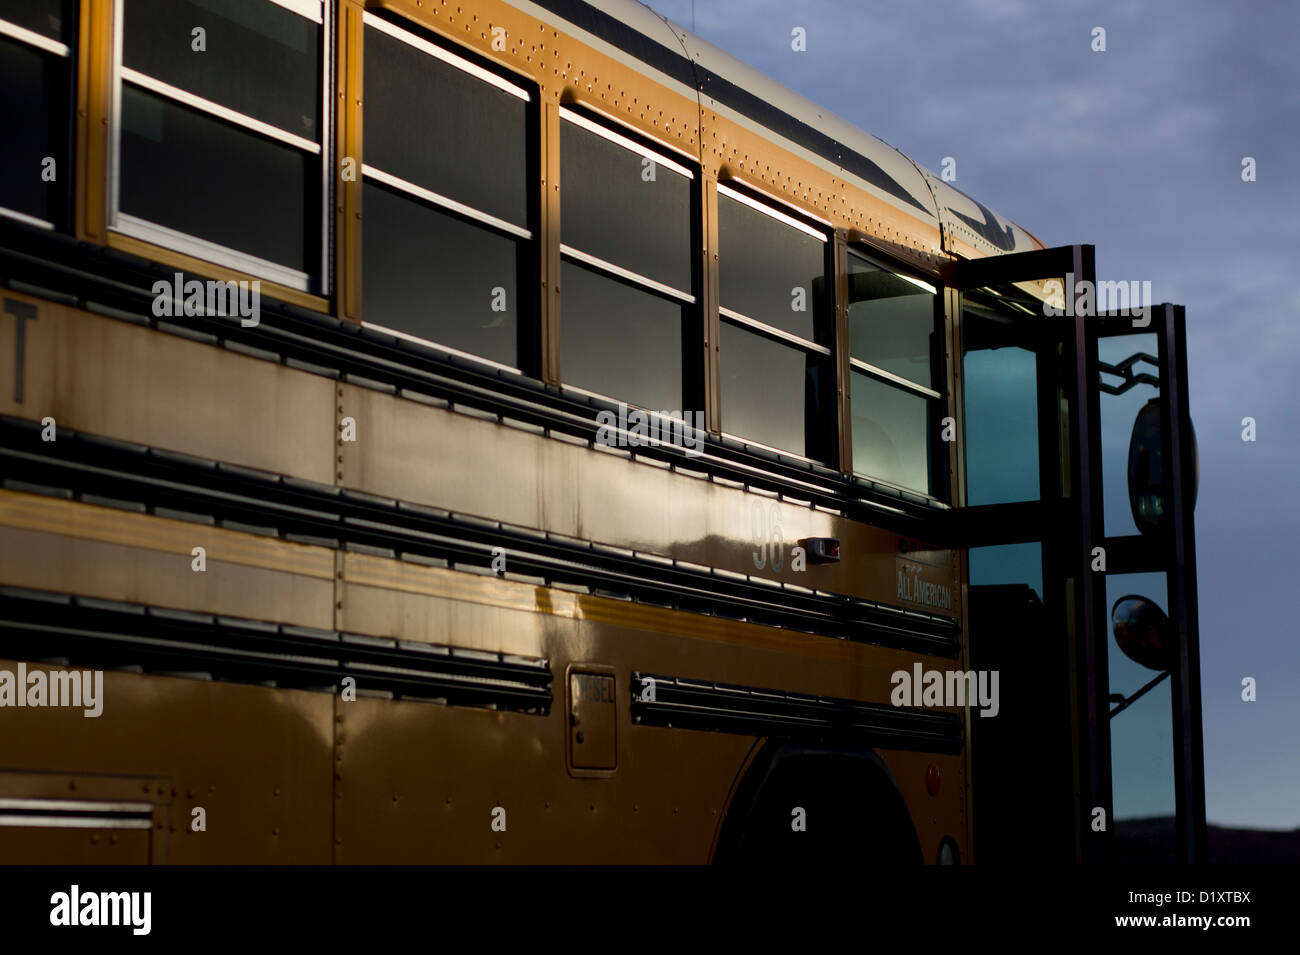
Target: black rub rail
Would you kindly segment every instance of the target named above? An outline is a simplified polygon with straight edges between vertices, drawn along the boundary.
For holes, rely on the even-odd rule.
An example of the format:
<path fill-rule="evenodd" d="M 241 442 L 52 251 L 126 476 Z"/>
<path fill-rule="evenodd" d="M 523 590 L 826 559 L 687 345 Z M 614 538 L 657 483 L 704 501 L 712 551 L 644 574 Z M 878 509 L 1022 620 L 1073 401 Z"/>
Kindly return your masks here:
<path fill-rule="evenodd" d="M 790 738 L 808 742 L 846 742 L 858 746 L 905 749 L 925 752 L 960 753 L 963 739 L 962 719 L 953 713 L 931 712 L 839 698 L 796 694 L 773 690 L 633 672 L 631 684 L 631 712 L 635 723 L 766 737 Z"/>
<path fill-rule="evenodd" d="M 393 697 L 543 715 L 550 714 L 552 672 L 546 660 L 162 608 L 0 586 L 0 656 L 82 669 L 136 669 L 153 674 L 338 693 L 344 678 L 353 677 L 358 694 L 389 694 Z"/>

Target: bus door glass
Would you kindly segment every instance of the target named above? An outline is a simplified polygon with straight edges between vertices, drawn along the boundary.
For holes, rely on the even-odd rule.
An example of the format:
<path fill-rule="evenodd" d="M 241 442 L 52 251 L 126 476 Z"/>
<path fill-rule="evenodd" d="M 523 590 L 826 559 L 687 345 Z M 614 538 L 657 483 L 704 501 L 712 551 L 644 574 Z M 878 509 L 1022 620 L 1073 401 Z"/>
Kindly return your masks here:
<path fill-rule="evenodd" d="M 1058 554 L 1060 539 L 1056 503 L 1060 488 L 1058 346 L 1055 326 L 1043 315 L 1044 283 L 1026 281 L 964 289 L 960 296 L 961 375 L 963 427 L 964 501 L 960 511 L 968 562 L 968 637 L 971 669 L 998 673 L 999 707 L 996 718 L 972 718 L 971 739 L 975 860 L 990 863 L 1072 858 L 1075 850 L 1071 819 L 1073 728 L 1068 679 L 1070 646 Z M 1032 765 L 1032 793 L 1015 785 Z"/>

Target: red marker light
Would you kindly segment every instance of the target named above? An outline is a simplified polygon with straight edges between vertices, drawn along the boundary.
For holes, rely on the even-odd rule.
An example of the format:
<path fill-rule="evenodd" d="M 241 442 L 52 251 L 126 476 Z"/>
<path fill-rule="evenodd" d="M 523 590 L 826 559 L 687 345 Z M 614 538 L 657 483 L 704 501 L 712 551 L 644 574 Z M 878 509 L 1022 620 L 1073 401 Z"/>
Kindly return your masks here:
<path fill-rule="evenodd" d="M 928 767 L 926 773 L 926 789 L 931 796 L 935 796 L 939 791 L 941 783 L 940 774 L 938 768 L 935 764 L 931 763 Z"/>

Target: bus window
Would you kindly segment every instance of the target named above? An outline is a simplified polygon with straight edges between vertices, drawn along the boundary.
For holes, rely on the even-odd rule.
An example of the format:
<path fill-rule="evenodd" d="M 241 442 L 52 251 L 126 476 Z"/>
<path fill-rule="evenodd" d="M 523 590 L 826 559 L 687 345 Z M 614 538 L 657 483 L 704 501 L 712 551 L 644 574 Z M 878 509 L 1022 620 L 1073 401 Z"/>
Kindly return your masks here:
<path fill-rule="evenodd" d="M 561 284 L 564 294 L 564 316 L 561 359 L 566 381 L 599 394 L 615 396 L 635 405 L 654 410 L 678 408 L 683 396 L 683 329 L 682 304 L 642 292 L 575 261 L 562 263 Z"/>
<path fill-rule="evenodd" d="M 978 506 L 1038 500 L 1040 495 L 1038 388 L 1038 361 L 1026 316 L 987 293 L 969 293 L 964 297 L 962 315 L 964 400 L 967 506 Z"/>
<path fill-rule="evenodd" d="M 70 188 L 74 178 L 68 131 L 71 113 L 71 44 L 76 24 L 67 0 L 43 0 L 24 4 L 7 4 L 0 8 L 0 85 L 6 92 L 0 103 L 0 127 L 6 131 L 5 149 L 0 150 L 0 216 L 47 228 L 67 228 Z"/>
<path fill-rule="evenodd" d="M 565 107 L 561 132 L 562 340 L 560 348 L 564 383 L 655 410 L 684 408 L 684 348 L 696 346 L 691 229 L 693 172 L 689 168 Z"/>
<path fill-rule="evenodd" d="M 530 282 L 528 195 L 528 135 L 530 92 L 371 13 L 365 14 L 363 250 L 362 306 L 366 323 L 512 367 L 520 365 L 521 301 Z"/>
<path fill-rule="evenodd" d="M 943 367 L 943 349 L 938 328 L 935 287 L 903 277 L 850 253 L 848 261 L 853 470 L 859 474 L 931 495 L 942 484 L 933 472 L 943 459 L 932 451 L 940 431 L 942 413 L 941 394 L 934 388 L 937 371 Z"/>
<path fill-rule="evenodd" d="M 561 148 L 562 244 L 688 296 L 692 293 L 691 190 L 692 172 L 682 165 L 596 123 L 569 109 L 562 110 Z"/>
<path fill-rule="evenodd" d="M 178 0 L 126 0 L 118 5 L 122 43 L 116 91 L 119 112 L 112 227 L 118 231 L 301 290 L 319 290 L 323 284 L 322 63 L 323 37 L 321 5 L 301 4 L 293 10 L 277 3 L 212 0 L 199 4 Z"/>
<path fill-rule="evenodd" d="M 721 336 L 722 430 L 731 436 L 814 459 L 828 458 L 827 422 L 835 420 L 826 395 L 832 379 L 830 333 L 826 316 L 826 237 L 817 230 L 726 185 L 718 186 L 719 262 Z"/>

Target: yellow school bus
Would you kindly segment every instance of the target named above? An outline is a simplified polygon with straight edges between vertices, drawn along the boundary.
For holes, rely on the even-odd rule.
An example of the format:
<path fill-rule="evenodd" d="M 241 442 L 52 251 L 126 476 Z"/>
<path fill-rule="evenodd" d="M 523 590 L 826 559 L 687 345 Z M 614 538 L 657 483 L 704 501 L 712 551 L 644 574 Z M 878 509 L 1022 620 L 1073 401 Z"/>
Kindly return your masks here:
<path fill-rule="evenodd" d="M 630 0 L 0 0 L 0 65 L 7 89 L 0 222 L 0 860 L 56 863 L 721 862 L 847 858 L 893 863 L 1114 858 L 1108 696 L 1140 709 L 1107 671 L 1106 580 L 1093 551 L 1106 548 L 1115 572 L 1161 571 L 1177 601 L 1148 636 L 1176 760 L 1165 852 L 1196 859 L 1204 844 L 1185 364 L 1181 308 L 1153 308 L 1145 324 L 1078 305 L 1094 271 L 1090 245 L 1051 248 L 916 163 Z M 1126 536 L 1103 526 L 1098 380 L 1104 371 L 1157 394 L 1151 446 L 1166 465 L 1145 487 L 1162 517 Z M 1102 357 L 1098 344 L 1148 333 L 1157 375 Z"/>

